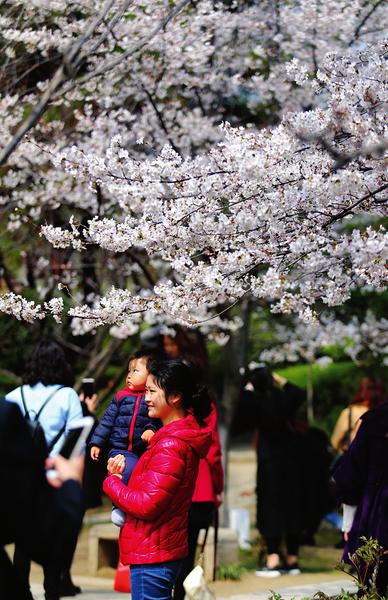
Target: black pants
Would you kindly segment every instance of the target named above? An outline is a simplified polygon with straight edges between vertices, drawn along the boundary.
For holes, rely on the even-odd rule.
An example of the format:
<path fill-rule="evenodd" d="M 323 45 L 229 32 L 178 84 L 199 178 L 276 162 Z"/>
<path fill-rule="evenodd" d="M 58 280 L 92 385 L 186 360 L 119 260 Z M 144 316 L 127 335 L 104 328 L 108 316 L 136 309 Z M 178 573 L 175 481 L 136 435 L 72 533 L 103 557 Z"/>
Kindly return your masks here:
<path fill-rule="evenodd" d="M 49 564 L 43 565 L 44 579 L 43 587 L 44 585 L 45 596 L 47 600 L 59 600 L 59 585 L 60 581 L 61 565 L 53 563 L 55 564 Z M 13 565 L 17 575 L 18 579 L 23 587 L 24 588 L 30 590 L 29 580 L 31 561 L 21 548 L 16 545 L 15 548 Z"/>
<path fill-rule="evenodd" d="M 299 549 L 299 535 L 285 535 L 285 541 L 287 554 L 297 556 Z M 267 550 L 268 554 L 279 554 L 282 539 L 279 537 L 266 537 L 265 540 L 267 546 Z"/>
<path fill-rule="evenodd" d="M 29 585 L 26 586 L 19 578 L 9 557 L 6 551 L 1 546 L 0 551 L 0 599 L 25 600 L 31 600 L 32 597 L 29 589 Z"/>
<path fill-rule="evenodd" d="M 174 600 L 184 600 L 185 592 L 183 585 L 183 581 L 189 573 L 194 567 L 199 533 L 201 529 L 206 529 L 212 524 L 215 506 L 213 502 L 193 502 L 189 511 L 188 530 L 188 539 L 189 553 L 183 562 L 180 574 L 175 584 L 173 596 Z"/>

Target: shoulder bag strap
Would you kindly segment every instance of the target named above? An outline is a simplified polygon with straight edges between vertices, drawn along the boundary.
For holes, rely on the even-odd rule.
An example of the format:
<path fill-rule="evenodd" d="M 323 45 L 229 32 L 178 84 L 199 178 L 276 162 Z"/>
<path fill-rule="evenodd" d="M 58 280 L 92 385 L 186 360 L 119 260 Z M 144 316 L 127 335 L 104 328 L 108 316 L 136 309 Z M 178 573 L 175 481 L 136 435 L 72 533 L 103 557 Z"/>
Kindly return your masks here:
<path fill-rule="evenodd" d="M 21 396 L 24 410 L 25 410 L 25 416 L 29 421 L 31 420 L 30 417 L 27 407 L 23 390 L 23 384 L 20 389 L 21 392 Z"/>
<path fill-rule="evenodd" d="M 67 425 L 66 421 L 65 423 L 61 429 L 57 434 L 51 441 L 47 448 L 49 454 L 65 431 L 66 429 L 66 423 Z"/>
<path fill-rule="evenodd" d="M 352 425 L 352 408 L 350 404 L 349 408 L 348 419 L 348 427 L 345 439 L 345 449 L 347 450 L 349 447 L 351 443 Z"/>
<path fill-rule="evenodd" d="M 36 415 L 34 419 L 34 421 L 38 421 L 41 414 L 43 410 L 51 399 L 52 399 L 59 390 L 65 387 L 66 386 L 62 385 L 52 392 L 44 402 L 39 410 Z"/>
<path fill-rule="evenodd" d="M 196 564 L 202 567 L 203 567 L 204 556 L 204 552 L 206 544 L 209 528 L 209 526 L 208 526 L 205 531 L 205 533 L 203 541 L 201 545 L 200 553 Z"/>

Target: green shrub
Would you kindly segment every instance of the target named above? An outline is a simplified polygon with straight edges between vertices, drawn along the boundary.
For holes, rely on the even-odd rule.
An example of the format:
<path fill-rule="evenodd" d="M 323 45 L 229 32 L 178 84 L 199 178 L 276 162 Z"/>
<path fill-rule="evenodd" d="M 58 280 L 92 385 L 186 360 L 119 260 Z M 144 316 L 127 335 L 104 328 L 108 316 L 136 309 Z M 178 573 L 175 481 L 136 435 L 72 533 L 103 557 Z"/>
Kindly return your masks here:
<path fill-rule="evenodd" d="M 237 581 L 241 580 L 243 573 L 246 572 L 246 568 L 240 564 L 229 564 L 225 565 L 222 565 L 217 568 L 216 579 L 219 580 L 232 580 Z"/>

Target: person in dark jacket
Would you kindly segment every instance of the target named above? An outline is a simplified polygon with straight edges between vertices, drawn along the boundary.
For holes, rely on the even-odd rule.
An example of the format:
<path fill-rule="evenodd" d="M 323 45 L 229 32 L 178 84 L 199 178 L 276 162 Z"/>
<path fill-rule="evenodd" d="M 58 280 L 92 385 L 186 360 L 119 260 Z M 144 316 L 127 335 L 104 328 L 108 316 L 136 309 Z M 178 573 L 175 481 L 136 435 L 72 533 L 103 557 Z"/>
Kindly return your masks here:
<path fill-rule="evenodd" d="M 13 390 L 6 395 L 6 400 L 17 404 L 25 417 L 33 420 L 37 418 L 43 430 L 47 447 L 43 451 L 45 455 L 47 449 L 50 455 L 57 455 L 66 435 L 74 422 L 78 421 L 82 416 L 81 404 L 78 396 L 72 387 L 74 382 L 74 376 L 73 371 L 62 347 L 54 340 L 42 338 L 35 346 L 27 362 L 23 378 L 24 384 Z M 62 571 L 57 564 L 52 562 L 44 567 L 44 586 L 51 590 L 50 595 L 55 597 L 79 590 L 73 583 L 69 572 L 62 579 Z M 16 542 L 13 561 L 19 577 L 28 586 L 31 561 L 25 554 L 22 548 Z M 82 520 L 83 509 L 79 516 Z"/>
<path fill-rule="evenodd" d="M 4 548 L 6 544 L 17 543 L 27 557 L 43 565 L 45 571 L 54 572 L 67 558 L 69 546 L 81 527 L 83 498 L 80 484 L 84 457 L 80 457 L 69 462 L 60 456 L 51 457 L 46 467 L 55 468 L 60 478 L 54 481 L 55 488 L 46 480 L 44 459 L 34 445 L 29 428 L 16 404 L 0 398 L 0 479 L 2 483 L 2 491 L 0 495 L 0 598 L 16 600 L 33 600 L 28 584 L 14 568 Z M 56 581 L 46 576 L 44 583 L 46 600 L 59 600 Z"/>
<path fill-rule="evenodd" d="M 132 600 L 160 599 L 171 600 L 174 583 L 182 566 L 182 561 L 188 554 L 188 516 L 198 471 L 199 460 L 205 457 L 211 445 L 212 433 L 203 421 L 210 413 L 210 400 L 205 388 L 197 383 L 192 369 L 180 360 L 171 360 L 151 364 L 146 389 L 146 400 L 150 416 L 161 419 L 163 426 L 152 438 L 148 448 L 137 464 L 127 486 L 119 479 L 126 460 L 122 455 L 108 460 L 108 470 L 111 474 L 104 482 L 104 492 L 127 513 L 125 524 L 120 536 L 120 554 L 122 563 L 130 565 L 131 588 Z"/>
<path fill-rule="evenodd" d="M 89 453 L 85 457 L 85 463 L 83 479 L 84 507 L 84 511 L 91 508 L 95 508 L 102 505 L 102 485 L 106 472 L 103 465 L 92 460 Z M 68 554 L 68 559 L 64 564 L 61 571 L 60 587 L 59 590 L 61 596 L 74 596 L 81 593 L 81 588 L 73 583 L 71 575 L 71 567 L 73 562 L 78 540 L 78 533 L 74 538 L 72 546 Z M 89 438 L 90 439 L 98 424 L 98 420 L 95 415 L 97 404 L 97 395 L 95 394 L 91 397 L 86 397 L 81 393 L 80 398 L 83 416 L 88 416 L 93 418 L 94 422 Z"/>
<path fill-rule="evenodd" d="M 305 399 L 305 392 L 279 375 L 272 373 L 265 367 L 255 369 L 250 375 L 249 380 L 253 387 L 256 398 L 258 435 L 256 444 L 258 468 L 257 473 L 257 527 L 264 539 L 267 547 L 267 563 L 256 571 L 256 575 L 264 577 L 276 577 L 285 572 L 294 575 L 301 573 L 297 562 L 301 534 L 303 526 L 303 507 L 304 471 L 303 467 L 304 439 L 296 427 L 296 412 Z M 280 547 L 284 540 L 287 552 L 285 565 L 281 566 Z"/>
<path fill-rule="evenodd" d="M 134 467 L 146 448 L 148 443 L 161 424 L 158 420 L 149 418 L 147 406 L 144 400 L 145 385 L 148 374 L 149 356 L 140 351 L 130 357 L 129 362 L 125 388 L 117 392 L 95 430 L 90 440 L 90 455 L 93 460 L 98 460 L 102 449 L 109 446 L 108 459 L 120 454 L 125 456 L 126 460 L 123 476 L 124 484 L 128 482 Z M 125 521 L 125 514 L 115 505 L 112 510 L 112 522 L 121 528 Z"/>
<path fill-rule="evenodd" d="M 352 554 L 363 544 L 359 537 L 375 538 L 384 549 L 388 551 L 388 402 L 379 407 L 364 414 L 361 418 L 361 425 L 354 440 L 347 451 L 342 457 L 333 475 L 336 486 L 337 497 L 339 502 L 352 506 L 357 506 L 354 518 L 344 550 L 343 559 L 349 563 L 348 553 Z M 388 581 L 388 556 L 384 555 L 378 574 L 377 582 L 377 589 L 381 596 L 386 596 Z"/>

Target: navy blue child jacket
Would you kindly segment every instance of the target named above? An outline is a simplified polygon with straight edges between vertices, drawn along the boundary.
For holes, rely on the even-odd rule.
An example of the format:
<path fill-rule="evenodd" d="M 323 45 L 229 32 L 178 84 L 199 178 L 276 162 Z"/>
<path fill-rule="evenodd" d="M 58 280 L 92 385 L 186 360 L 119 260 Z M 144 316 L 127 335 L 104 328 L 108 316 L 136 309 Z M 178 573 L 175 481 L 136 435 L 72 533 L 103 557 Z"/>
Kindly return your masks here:
<path fill-rule="evenodd" d="M 97 446 L 101 448 L 108 446 L 110 449 L 129 450 L 140 456 L 145 450 L 148 443 L 141 441 L 141 436 L 145 430 L 150 429 L 154 431 L 158 430 L 161 426 L 161 422 L 157 419 L 148 418 L 148 410 L 144 398 L 144 391 L 138 392 L 125 388 L 116 393 L 94 432 L 89 443 L 89 447 L 93 446 Z"/>

